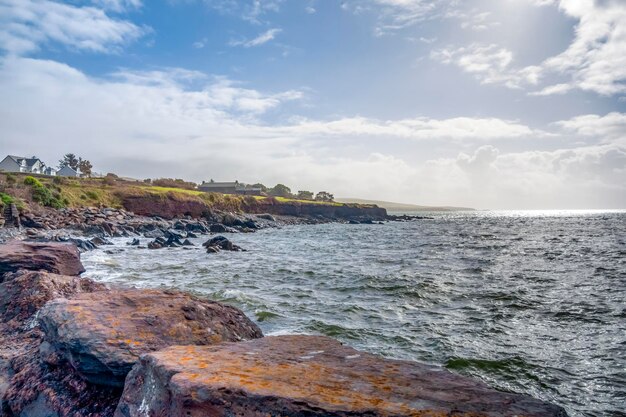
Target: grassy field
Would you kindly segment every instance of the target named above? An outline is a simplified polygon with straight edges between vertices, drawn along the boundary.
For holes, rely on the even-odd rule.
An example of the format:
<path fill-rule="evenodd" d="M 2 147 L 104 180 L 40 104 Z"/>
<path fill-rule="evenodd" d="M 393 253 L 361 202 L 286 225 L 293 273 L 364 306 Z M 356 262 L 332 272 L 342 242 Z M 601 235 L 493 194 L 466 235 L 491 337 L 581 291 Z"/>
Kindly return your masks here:
<path fill-rule="evenodd" d="M 255 202 L 262 204 L 265 200 L 273 197 L 232 195 L 216 193 L 209 193 L 181 188 L 154 186 L 148 183 L 111 177 L 105 178 L 66 178 L 37 175 L 32 175 L 46 188 L 61 207 L 88 207 L 92 206 L 122 208 L 124 198 L 145 195 L 155 195 L 179 201 L 191 200 L 196 201 L 201 201 L 211 208 L 237 211 Z M 24 184 L 24 179 L 32 174 L 8 174 L 0 173 L 0 192 L 12 198 L 22 207 L 28 207 L 34 204 L 32 186 Z M 287 204 L 307 204 L 341 206 L 343 203 L 293 199 L 281 197 L 274 197 L 275 202 Z"/>

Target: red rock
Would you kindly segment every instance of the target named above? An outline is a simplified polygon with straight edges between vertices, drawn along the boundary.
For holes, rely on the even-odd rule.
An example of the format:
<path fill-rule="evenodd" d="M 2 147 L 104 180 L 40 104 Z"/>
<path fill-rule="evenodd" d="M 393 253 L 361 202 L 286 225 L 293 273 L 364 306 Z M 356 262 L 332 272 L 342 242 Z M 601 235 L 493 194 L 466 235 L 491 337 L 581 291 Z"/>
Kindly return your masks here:
<path fill-rule="evenodd" d="M 0 284 L 0 416 L 34 416 L 111 417 L 119 399 L 119 391 L 101 387 L 97 388 L 85 382 L 79 374 L 67 364 L 56 366 L 49 366 L 41 361 L 39 353 L 43 336 L 37 324 L 36 317 L 40 307 L 50 300 L 60 296 L 71 297 L 78 293 L 93 291 L 105 291 L 104 286 L 84 278 L 57 275 L 41 271 L 23 271 L 19 273 L 5 275 L 5 281 Z"/>
<path fill-rule="evenodd" d="M 0 284 L 0 321 L 15 329 L 26 326 L 35 327 L 34 317 L 37 312 L 47 302 L 58 297 L 69 297 L 79 293 L 107 290 L 105 286 L 91 280 L 77 277 L 53 274 L 42 271 L 25 271 L 7 276 L 4 282 Z"/>
<path fill-rule="evenodd" d="M 41 270 L 57 274 L 75 276 L 80 275 L 85 270 L 80 260 L 79 252 L 75 245 L 70 243 L 55 243 L 51 242 L 43 243 L 16 241 L 12 241 L 0 246 L 0 274 L 11 272 L 15 272 L 21 269 L 34 271 Z"/>
<path fill-rule="evenodd" d="M 104 293 L 81 294 L 71 299 L 58 299 L 49 303 L 41 310 L 40 321 L 45 333 L 45 339 L 56 353 L 67 360 L 87 381 L 97 384 L 122 387 L 127 374 L 141 355 L 173 345 L 209 345 L 223 342 L 244 340 L 262 337 L 261 330 L 238 309 L 215 302 L 202 300 L 184 293 L 172 291 L 127 289 L 114 290 Z"/>
<path fill-rule="evenodd" d="M 481 382 L 454 374 L 444 369 L 412 362 L 385 359 L 344 346 L 332 339 L 315 336 L 279 336 L 238 343 L 231 343 L 214 346 L 175 346 L 143 356 L 129 375 L 115 417 L 130 417 L 149 416 L 190 417 L 213 416 L 217 417 L 306 416 L 387 416 L 523 416 L 528 417 L 551 416 L 567 416 L 563 409 L 525 396 L 498 392 Z"/>

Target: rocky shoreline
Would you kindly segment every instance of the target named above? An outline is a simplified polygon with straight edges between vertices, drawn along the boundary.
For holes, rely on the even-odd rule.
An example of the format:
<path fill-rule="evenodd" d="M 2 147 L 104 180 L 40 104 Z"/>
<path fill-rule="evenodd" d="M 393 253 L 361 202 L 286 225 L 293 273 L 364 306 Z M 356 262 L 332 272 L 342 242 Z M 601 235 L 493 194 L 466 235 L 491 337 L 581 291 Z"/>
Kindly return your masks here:
<path fill-rule="evenodd" d="M 390 360 L 355 350 L 327 337 L 303 335 L 264 337 L 260 329 L 238 309 L 177 291 L 109 287 L 80 276 L 84 271 L 76 245 L 72 243 L 13 241 L 0 246 L 0 416 L 48 417 L 75 416 L 129 417 L 152 416 L 467 416 L 567 416 L 562 408 L 524 396 L 495 391 L 479 381 L 457 375 L 437 367 L 405 361 Z"/>

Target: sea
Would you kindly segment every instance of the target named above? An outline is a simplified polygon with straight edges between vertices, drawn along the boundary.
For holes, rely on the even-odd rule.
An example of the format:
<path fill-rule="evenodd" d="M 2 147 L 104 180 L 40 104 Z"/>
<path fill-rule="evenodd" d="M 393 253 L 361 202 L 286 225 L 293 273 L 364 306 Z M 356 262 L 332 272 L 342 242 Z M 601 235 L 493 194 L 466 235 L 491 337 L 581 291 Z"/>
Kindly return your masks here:
<path fill-rule="evenodd" d="M 114 239 L 114 244 L 82 255 L 88 276 L 105 283 L 154 288 L 176 288 L 237 306 L 258 324 L 266 335 L 317 334 L 330 336 L 359 349 L 392 358 L 412 360 L 442 366 L 453 372 L 477 378 L 499 390 L 525 394 L 563 406 L 571 416 L 626 417 L 626 211 L 469 211 L 465 212 L 419 213 L 433 218 L 368 225 L 339 224 L 299 225 L 267 229 L 252 233 L 227 236 L 247 251 L 207 254 L 200 245 L 206 238 L 192 239 L 196 247 L 153 250 L 128 246 L 127 239 Z"/>

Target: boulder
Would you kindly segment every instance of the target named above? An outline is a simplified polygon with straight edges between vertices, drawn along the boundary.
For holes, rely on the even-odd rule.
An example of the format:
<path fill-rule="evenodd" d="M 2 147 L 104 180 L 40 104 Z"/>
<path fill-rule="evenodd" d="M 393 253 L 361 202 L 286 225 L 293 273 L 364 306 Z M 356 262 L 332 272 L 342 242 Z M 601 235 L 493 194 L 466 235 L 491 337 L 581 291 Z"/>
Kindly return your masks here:
<path fill-rule="evenodd" d="M 45 339 L 53 351 L 70 363 L 86 380 L 94 384 L 122 387 L 127 373 L 141 355 L 173 345 L 209 345 L 223 342 L 244 340 L 262 337 L 261 330 L 238 309 L 215 302 L 200 299 L 183 293 L 172 291 L 127 289 L 110 291 L 102 294 L 81 294 L 71 299 L 58 299 L 50 302 L 40 311 L 40 324 L 45 333 Z"/>
<path fill-rule="evenodd" d="M 454 374 L 442 368 L 412 362 L 386 359 L 347 347 L 332 339 L 321 336 L 276 336 L 239 343 L 230 343 L 214 346 L 175 346 L 144 356 L 128 376 L 122 396 L 114 417 L 165 416 L 239 416 L 244 417 L 279 416 L 356 416 L 381 417 L 397 416 L 538 417 L 563 417 L 567 415 L 562 408 L 526 396 L 499 392 L 476 380 Z"/>
<path fill-rule="evenodd" d="M 21 269 L 30 270 L 42 270 L 53 273 L 64 275 L 76 276 L 85 271 L 80 259 L 79 251 L 75 245 L 70 243 L 55 243 L 49 242 L 43 243 L 14 241 L 10 242 L 0 246 L 0 274 L 10 272 L 15 272 Z"/>
<path fill-rule="evenodd" d="M 277 336 L 239 343 L 231 343 L 214 346 L 175 346 L 143 356 L 128 377 L 115 417 L 164 416 L 243 416 L 250 417 L 273 416 L 343 416 L 488 416 L 521 416 L 530 417 L 567 416 L 562 408 L 520 395 L 498 392 L 479 381 L 457 375 L 438 367 L 405 361 L 391 360 L 355 350 L 327 337 L 315 336 Z"/>
<path fill-rule="evenodd" d="M 222 250 L 235 251 L 242 251 L 243 249 L 238 246 L 233 244 L 230 240 L 225 237 L 220 235 L 221 236 L 216 236 L 203 243 L 203 246 L 207 248 L 207 253 L 213 253 L 217 252 L 221 249 Z M 218 249 L 216 252 L 215 248 Z"/>
<path fill-rule="evenodd" d="M 275 217 L 270 214 L 266 213 L 262 213 L 257 215 L 258 218 L 274 222 L 276 221 Z"/>
<path fill-rule="evenodd" d="M 106 290 L 103 285 L 84 278 L 57 275 L 41 271 L 23 271 L 6 275 L 4 281 L 0 286 L 0 368 L 0 416 L 38 416 L 107 417 L 112 415 L 119 399 L 119 391 L 103 388 L 95 389 L 84 381 L 69 365 L 51 367 L 41 361 L 39 355 L 42 333 L 37 324 L 37 317 L 40 307 L 55 297 L 70 297 L 79 293 Z"/>
<path fill-rule="evenodd" d="M 14 327 L 35 326 L 36 322 L 32 320 L 36 313 L 50 300 L 61 297 L 67 297 L 84 292 L 105 291 L 106 287 L 89 279 L 81 278 L 73 276 L 59 275 L 41 271 L 23 271 L 19 273 L 9 274 L 0 285 L 0 322 L 10 324 Z"/>
<path fill-rule="evenodd" d="M 227 227 L 222 224 L 214 224 L 210 225 L 209 229 L 211 233 L 226 233 L 227 231 Z"/>

